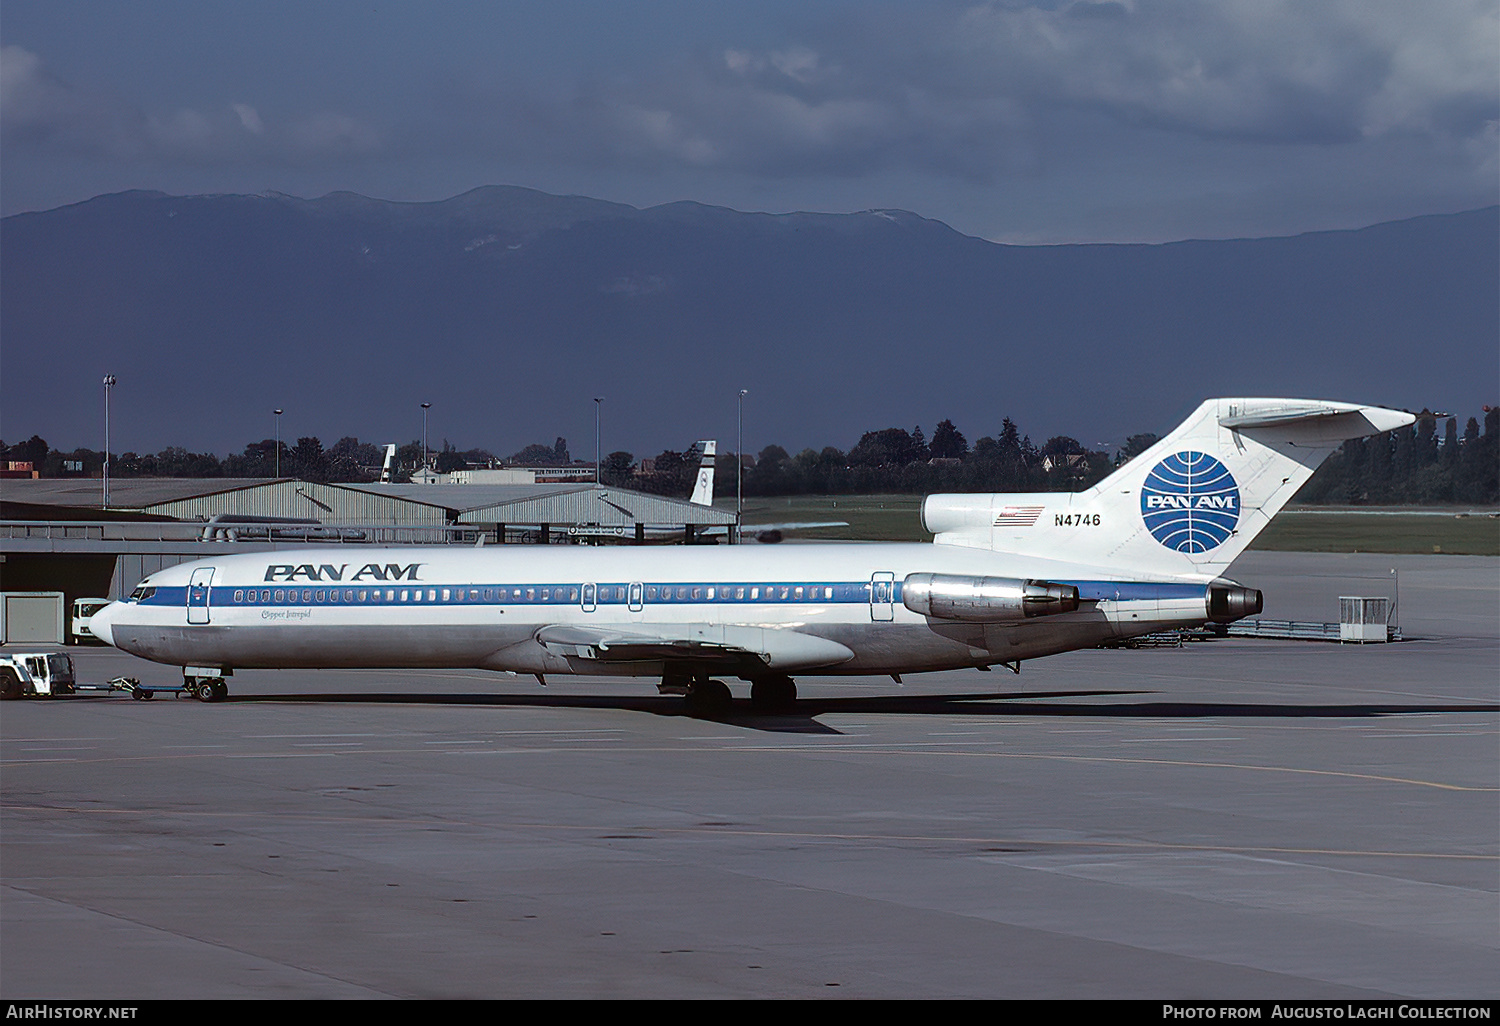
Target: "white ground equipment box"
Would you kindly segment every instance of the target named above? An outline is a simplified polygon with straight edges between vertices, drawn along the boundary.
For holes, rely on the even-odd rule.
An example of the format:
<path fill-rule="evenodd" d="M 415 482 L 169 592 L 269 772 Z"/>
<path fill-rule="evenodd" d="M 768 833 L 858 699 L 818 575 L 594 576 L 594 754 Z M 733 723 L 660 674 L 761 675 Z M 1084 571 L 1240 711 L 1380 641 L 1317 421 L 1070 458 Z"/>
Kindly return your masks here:
<path fill-rule="evenodd" d="M 60 592 L 2 592 L 0 596 L 0 644 L 64 644 L 65 615 L 64 594 Z"/>
<path fill-rule="evenodd" d="M 1340 642 L 1387 642 L 1391 600 L 1386 597 L 1370 597 L 1340 596 Z"/>

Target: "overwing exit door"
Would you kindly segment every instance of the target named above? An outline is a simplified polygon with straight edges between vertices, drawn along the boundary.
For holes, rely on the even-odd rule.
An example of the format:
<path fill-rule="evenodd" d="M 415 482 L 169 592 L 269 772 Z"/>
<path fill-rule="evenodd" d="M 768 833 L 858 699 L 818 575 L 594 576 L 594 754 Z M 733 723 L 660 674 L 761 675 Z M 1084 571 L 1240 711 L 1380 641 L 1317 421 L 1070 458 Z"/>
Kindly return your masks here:
<path fill-rule="evenodd" d="M 871 620 L 877 622 L 888 622 L 894 619 L 894 573 L 881 571 L 872 574 L 870 586 L 870 610 Z"/>

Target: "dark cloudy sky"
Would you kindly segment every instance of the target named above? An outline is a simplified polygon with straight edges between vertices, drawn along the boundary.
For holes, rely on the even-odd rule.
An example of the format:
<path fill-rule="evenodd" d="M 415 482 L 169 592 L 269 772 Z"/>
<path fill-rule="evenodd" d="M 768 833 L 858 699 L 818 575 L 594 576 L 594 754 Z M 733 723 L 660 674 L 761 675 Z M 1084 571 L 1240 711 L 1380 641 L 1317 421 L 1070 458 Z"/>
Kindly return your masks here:
<path fill-rule="evenodd" d="M 6 0 L 0 15 L 0 211 L 45 209 L 132 187 L 178 193 L 279 191 L 311 197 L 342 188 L 386 199 L 438 200 L 483 184 L 514 184 L 647 206 L 682 199 L 764 211 L 906 208 L 991 240 L 1026 242 L 1158 240 L 1284 234 L 1479 207 L 1497 202 L 1500 30 L 1495 0 L 1167 0 L 911 3 L 763 0 L 735 5 L 678 0 L 550 0 L 536 3 L 315 0 Z"/>

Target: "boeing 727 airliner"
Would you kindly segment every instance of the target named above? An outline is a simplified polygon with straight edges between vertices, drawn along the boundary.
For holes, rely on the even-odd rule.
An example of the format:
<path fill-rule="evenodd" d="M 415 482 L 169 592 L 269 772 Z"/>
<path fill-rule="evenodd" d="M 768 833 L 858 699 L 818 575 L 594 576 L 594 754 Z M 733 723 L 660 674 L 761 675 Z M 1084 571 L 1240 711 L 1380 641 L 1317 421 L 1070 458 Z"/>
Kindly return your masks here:
<path fill-rule="evenodd" d="M 225 677 L 245 668 L 475 668 L 536 674 L 621 675 L 659 679 L 661 690 L 685 694 L 695 713 L 722 714 L 732 697 L 721 676 L 748 680 L 754 708 L 780 710 L 795 700 L 795 675 L 889 675 L 1002 665 L 1177 627 L 1229 622 L 1262 610 L 1262 594 L 1221 575 L 1341 441 L 1410 425 L 1413 415 L 1371 406 L 1295 399 L 1216 399 L 1205 402 L 1175 431 L 1092 488 L 1076 493 L 929 495 L 921 512 L 933 543 L 648 548 L 543 546 L 332 548 L 222 556 L 164 569 L 92 618 L 95 635 L 131 654 L 182 667 L 187 684 L 205 701 L 226 696 Z"/>

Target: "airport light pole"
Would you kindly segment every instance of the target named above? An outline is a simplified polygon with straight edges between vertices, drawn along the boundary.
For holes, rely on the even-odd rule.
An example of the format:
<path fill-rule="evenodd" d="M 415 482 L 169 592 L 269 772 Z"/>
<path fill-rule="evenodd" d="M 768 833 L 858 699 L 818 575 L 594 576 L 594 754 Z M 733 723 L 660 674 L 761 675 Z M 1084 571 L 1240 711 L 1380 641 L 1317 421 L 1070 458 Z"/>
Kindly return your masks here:
<path fill-rule="evenodd" d="M 423 413 L 422 456 L 422 467 L 425 472 L 428 462 L 427 447 L 427 412 L 432 404 L 424 401 L 421 405 Z"/>
<path fill-rule="evenodd" d="M 103 463 L 102 486 L 102 509 L 108 509 L 110 504 L 109 465 L 111 449 L 109 415 L 109 401 L 112 388 L 116 382 L 116 376 L 107 373 L 102 380 L 104 391 L 104 419 L 105 451 Z"/>
<path fill-rule="evenodd" d="M 601 459 L 600 436 L 600 422 L 602 403 L 605 397 L 596 395 L 593 400 L 596 405 L 596 414 L 595 437 L 596 445 L 595 478 L 596 486 L 601 484 Z"/>
<path fill-rule="evenodd" d="M 275 476 L 278 481 L 280 477 L 279 468 L 280 443 L 279 440 L 279 423 L 283 410 L 277 407 L 273 412 L 275 416 L 275 447 L 274 451 L 275 455 Z"/>
<path fill-rule="evenodd" d="M 735 540 L 737 544 L 742 542 L 742 487 L 743 467 L 742 452 L 743 430 L 743 403 L 748 390 L 740 389 L 738 395 L 736 465 L 737 474 L 736 483 L 736 535 Z"/>

